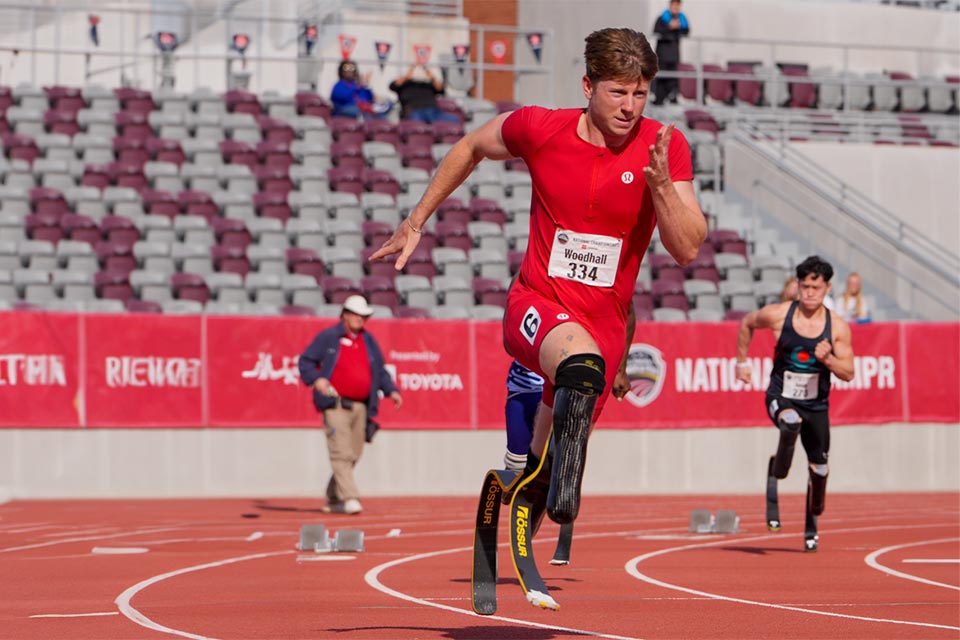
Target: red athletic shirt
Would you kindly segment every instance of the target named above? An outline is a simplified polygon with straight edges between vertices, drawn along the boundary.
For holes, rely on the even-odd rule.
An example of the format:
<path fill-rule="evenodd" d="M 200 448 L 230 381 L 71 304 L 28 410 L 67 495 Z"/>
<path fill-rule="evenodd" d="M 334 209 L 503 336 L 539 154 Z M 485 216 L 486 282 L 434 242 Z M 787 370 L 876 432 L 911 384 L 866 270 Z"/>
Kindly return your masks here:
<path fill-rule="evenodd" d="M 616 152 L 584 141 L 577 134 L 578 121 L 583 109 L 550 110 L 539 107 L 525 107 L 511 114 L 502 125 L 502 136 L 508 150 L 525 161 L 530 170 L 533 186 L 529 243 L 518 277 L 523 284 L 562 305 L 572 313 L 589 317 L 618 316 L 624 320 L 640 267 L 656 222 L 656 217 L 651 194 L 645 183 L 643 168 L 649 164 L 648 148 L 654 144 L 661 123 L 643 117 L 634 129 L 629 142 Z M 621 241 L 615 278 L 611 285 L 587 286 L 583 281 L 603 282 L 602 276 L 598 281 L 591 261 L 600 262 L 600 257 L 574 253 L 580 264 L 570 265 L 573 279 L 547 275 L 551 252 L 584 249 L 571 234 L 557 234 L 559 229 Z M 691 154 L 685 137 L 675 129 L 668 152 L 670 174 L 673 181 L 690 181 L 693 177 Z M 606 264 L 612 264 L 616 253 L 607 256 Z M 554 260 L 555 271 L 561 267 L 561 261 Z"/>
<path fill-rule="evenodd" d="M 350 400 L 365 401 L 369 396 L 371 391 L 372 377 L 370 363 L 362 333 L 352 337 L 349 333 L 341 338 L 339 352 L 330 380 L 339 395 Z"/>

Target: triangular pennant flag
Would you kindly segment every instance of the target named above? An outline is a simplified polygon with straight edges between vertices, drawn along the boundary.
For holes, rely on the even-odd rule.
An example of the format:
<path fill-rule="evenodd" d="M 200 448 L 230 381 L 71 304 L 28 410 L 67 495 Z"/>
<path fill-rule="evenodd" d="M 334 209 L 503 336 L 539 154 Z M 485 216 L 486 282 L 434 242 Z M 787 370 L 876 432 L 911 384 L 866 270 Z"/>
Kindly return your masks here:
<path fill-rule="evenodd" d="M 507 51 L 507 43 L 503 40 L 495 40 L 490 42 L 490 51 L 495 63 L 502 64 L 505 59 Z"/>
<path fill-rule="evenodd" d="M 470 46 L 465 44 L 460 45 L 454 45 L 452 49 L 456 62 L 462 64 L 466 62 L 469 56 Z"/>
<path fill-rule="evenodd" d="M 527 41 L 538 63 L 540 63 L 543 43 L 543 34 L 539 32 L 535 32 L 527 34 Z"/>
<path fill-rule="evenodd" d="M 431 46 L 428 44 L 414 44 L 414 50 L 416 63 L 420 65 L 425 65 L 428 63 L 431 53 Z"/>
<path fill-rule="evenodd" d="M 382 72 L 385 68 L 385 63 L 389 56 L 392 47 L 391 43 L 383 41 L 376 41 L 375 44 L 376 54 L 379 61 L 379 66 Z"/>
<path fill-rule="evenodd" d="M 344 60 L 349 59 L 356 45 L 356 39 L 355 37 L 343 34 L 338 35 L 341 51 L 341 55 Z"/>

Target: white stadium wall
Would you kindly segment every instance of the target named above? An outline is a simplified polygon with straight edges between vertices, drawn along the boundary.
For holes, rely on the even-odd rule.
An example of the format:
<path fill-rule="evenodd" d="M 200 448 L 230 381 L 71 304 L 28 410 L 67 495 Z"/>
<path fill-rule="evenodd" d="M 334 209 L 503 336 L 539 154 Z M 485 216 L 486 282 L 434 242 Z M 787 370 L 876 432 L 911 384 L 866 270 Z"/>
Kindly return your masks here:
<path fill-rule="evenodd" d="M 786 0 L 687 0 L 682 6 L 691 23 L 691 37 L 681 43 L 683 61 L 725 65 L 730 60 L 758 60 L 764 62 L 800 62 L 841 71 L 844 65 L 843 45 L 857 45 L 846 62 L 848 70 L 859 73 L 881 73 L 885 70 L 903 71 L 914 76 L 941 76 L 960 72 L 960 20 L 955 13 L 857 3 Z M 668 3 L 664 0 L 595 0 L 587 3 L 570 0 L 519 0 L 519 26 L 530 29 L 553 29 L 555 40 L 544 42 L 545 55 L 557 61 L 553 87 L 544 79 L 532 78 L 522 86 L 520 102 L 556 106 L 579 106 L 583 101 L 580 83 L 584 37 L 594 30 L 614 26 L 628 26 L 652 36 L 653 23 Z M 919 54 L 909 49 L 947 49 L 941 53 Z M 801 47 L 770 43 L 810 43 Z"/>
<path fill-rule="evenodd" d="M 160 429 L 28 430 L 0 429 L 0 500 L 15 498 L 224 497 L 315 496 L 320 502 L 330 473 L 323 432 L 319 429 Z M 591 439 L 584 489 L 589 495 L 699 494 L 756 494 L 761 501 L 767 458 L 776 448 L 776 431 L 771 427 L 631 431 L 598 430 Z M 887 424 L 832 428 L 830 491 L 837 492 L 959 491 L 960 487 L 960 426 L 943 424 Z M 363 495 L 475 495 L 487 469 L 501 466 L 505 443 L 504 433 L 493 431 L 380 431 L 357 465 L 357 479 Z M 784 493 L 805 492 L 806 470 L 800 446 L 790 476 L 781 484 Z"/>

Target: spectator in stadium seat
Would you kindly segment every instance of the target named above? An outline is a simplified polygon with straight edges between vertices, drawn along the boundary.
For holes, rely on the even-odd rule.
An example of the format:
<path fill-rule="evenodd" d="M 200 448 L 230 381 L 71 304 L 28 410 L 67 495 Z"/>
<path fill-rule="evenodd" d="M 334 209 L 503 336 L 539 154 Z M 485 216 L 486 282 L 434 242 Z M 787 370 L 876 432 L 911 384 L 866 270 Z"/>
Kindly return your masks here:
<path fill-rule="evenodd" d="M 353 470 L 361 456 L 365 442 L 372 438 L 372 432 L 368 434 L 368 425 L 377 414 L 380 392 L 390 397 L 398 410 L 402 404 L 402 397 L 386 369 L 383 354 L 377 342 L 363 327 L 374 311 L 363 296 L 351 295 L 343 303 L 340 323 L 319 333 L 299 358 L 298 364 L 302 381 L 313 390 L 314 405 L 323 415 L 332 474 L 326 490 L 327 502 L 323 512 L 354 514 L 360 513 L 362 509 Z"/>
<path fill-rule="evenodd" d="M 658 18 L 654 26 L 654 30 L 659 36 L 656 49 L 660 71 L 676 71 L 681 61 L 680 50 L 680 38 L 689 35 L 689 22 L 685 14 L 681 12 L 681 0 L 671 0 L 668 7 Z M 656 96 L 654 104 L 660 105 L 668 100 L 673 103 L 677 103 L 677 94 L 680 81 L 676 78 L 661 77 L 656 80 L 652 89 Z"/>
<path fill-rule="evenodd" d="M 870 310 L 867 302 L 862 293 L 862 281 L 860 276 L 857 272 L 853 272 L 848 275 L 846 283 L 846 288 L 839 301 L 837 312 L 848 322 L 861 323 L 865 323 L 871 320 Z"/>
<path fill-rule="evenodd" d="M 663 245 L 681 266 L 693 262 L 706 236 L 706 223 L 694 193 L 690 148 L 684 136 L 673 127 L 642 117 L 651 81 L 658 71 L 656 56 L 644 35 L 628 28 L 605 28 L 586 37 L 585 72 L 581 84 L 587 108 L 553 110 L 532 106 L 504 112 L 466 135 L 448 151 L 419 202 L 371 260 L 401 253 L 394 266 L 401 271 L 420 242 L 423 226 L 440 204 L 460 186 L 481 159 L 521 158 L 535 178 L 531 207 L 531 234 L 516 284 L 510 291 L 503 327 L 509 354 L 546 379 L 526 469 L 512 500 L 510 529 L 532 539 L 535 523 L 545 512 L 560 525 L 577 518 L 588 436 L 611 391 L 623 353 L 628 311 L 642 259 L 656 225 Z M 529 603 L 551 609 L 559 606 L 552 597 L 523 583 Z M 553 465 L 543 454 L 553 426 Z M 530 519 L 516 518 L 520 501 L 530 505 Z"/>
<path fill-rule="evenodd" d="M 362 115 L 366 117 L 385 118 L 393 107 L 393 103 L 377 101 L 372 91 L 369 87 L 369 73 L 359 77 L 356 63 L 351 60 L 343 60 L 338 67 L 338 81 L 334 86 L 331 94 L 332 116 L 360 117 Z"/>
<path fill-rule="evenodd" d="M 780 302 L 786 302 L 796 300 L 799 294 L 799 287 L 797 279 L 794 277 L 790 277 L 785 280 L 783 288 L 780 295 Z"/>
<path fill-rule="evenodd" d="M 390 90 L 396 93 L 401 107 L 400 118 L 410 120 L 415 120 L 430 124 L 436 121 L 460 122 L 456 115 L 442 111 L 439 107 L 437 101 L 437 96 L 444 94 L 444 85 L 442 79 L 430 71 L 426 65 L 413 64 L 406 73 L 393 81 L 389 86 Z"/>
<path fill-rule="evenodd" d="M 767 526 L 770 531 L 779 531 L 781 526 L 776 482 L 788 476 L 798 436 L 809 460 L 805 526 L 805 551 L 817 552 L 819 540 L 817 518 L 824 511 L 830 442 L 829 423 L 829 398 L 832 375 L 849 382 L 854 376 L 854 359 L 850 327 L 839 314 L 828 309 L 824 304 L 833 274 L 832 265 L 816 256 L 810 256 L 796 267 L 800 293 L 798 299 L 768 305 L 743 317 L 736 341 L 736 378 L 749 386 L 754 375 L 753 366 L 747 357 L 755 329 L 771 329 L 776 340 L 773 366 L 765 399 L 766 410 L 779 435 L 777 450 L 767 463 Z"/>

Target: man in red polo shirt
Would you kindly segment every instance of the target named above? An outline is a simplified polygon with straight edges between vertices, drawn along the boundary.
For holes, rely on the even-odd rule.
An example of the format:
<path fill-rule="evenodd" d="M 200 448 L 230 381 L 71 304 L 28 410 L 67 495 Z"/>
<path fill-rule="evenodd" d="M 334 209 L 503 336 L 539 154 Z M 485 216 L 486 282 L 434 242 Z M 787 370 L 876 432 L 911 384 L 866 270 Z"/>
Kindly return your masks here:
<path fill-rule="evenodd" d="M 298 364 L 303 382 L 314 389 L 314 405 L 323 415 L 332 474 L 326 492 L 328 503 L 323 511 L 353 514 L 360 513 L 362 509 L 353 470 L 363 451 L 368 420 L 376 416 L 380 392 L 392 399 L 398 409 L 402 403 L 401 396 L 385 367 L 381 349 L 371 334 L 364 330 L 364 324 L 374 311 L 362 296 L 354 295 L 344 300 L 340 323 L 318 334 L 300 357 Z"/>
<path fill-rule="evenodd" d="M 706 235 L 706 222 L 695 197 L 690 149 L 682 134 L 667 125 L 642 117 L 651 81 L 658 71 L 657 59 L 644 35 L 627 28 L 606 28 L 588 35 L 585 50 L 586 72 L 581 81 L 587 108 L 550 110 L 531 106 L 498 116 L 461 139 L 445 156 L 419 203 L 371 260 L 400 252 L 395 268 L 402 269 L 419 241 L 424 223 L 482 159 L 523 158 L 533 179 L 529 246 L 509 296 L 504 322 L 504 343 L 514 359 L 545 378 L 543 405 L 538 413 L 527 471 L 517 490 L 546 493 L 546 508 L 551 518 L 561 524 L 577 518 L 588 435 L 608 396 L 624 349 L 627 313 L 641 262 L 656 225 L 661 243 L 681 266 L 691 263 Z M 552 425 L 555 444 L 549 483 L 544 454 Z M 555 608 L 553 599 L 527 593 L 534 605 Z"/>

